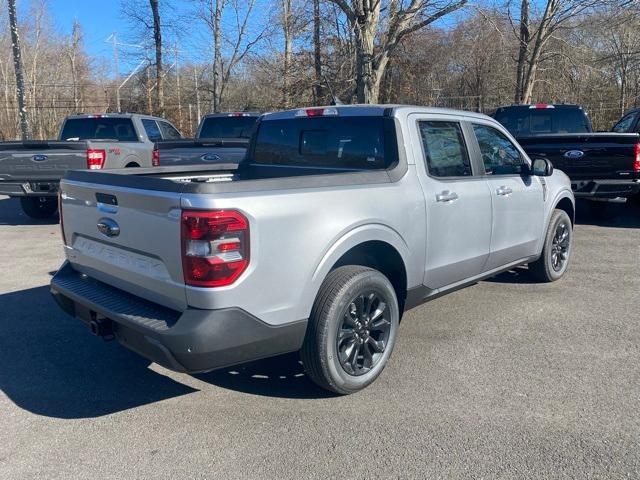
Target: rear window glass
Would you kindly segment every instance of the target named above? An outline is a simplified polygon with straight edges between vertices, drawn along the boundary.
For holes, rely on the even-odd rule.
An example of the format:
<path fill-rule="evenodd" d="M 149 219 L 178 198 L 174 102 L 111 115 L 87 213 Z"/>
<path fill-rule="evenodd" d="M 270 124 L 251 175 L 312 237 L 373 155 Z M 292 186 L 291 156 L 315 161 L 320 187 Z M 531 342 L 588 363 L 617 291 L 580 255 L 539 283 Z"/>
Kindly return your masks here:
<path fill-rule="evenodd" d="M 61 140 L 87 140 L 110 139 L 122 141 L 138 141 L 131 118 L 79 118 L 77 119 L 68 119 L 65 123 L 61 135 Z"/>
<path fill-rule="evenodd" d="M 494 117 L 514 135 L 519 136 L 548 134 L 559 133 L 589 133 L 591 129 L 588 118 L 582 109 L 574 108 L 550 108 L 536 109 L 515 107 L 500 109 L 495 113 Z"/>
<path fill-rule="evenodd" d="M 259 125 L 252 161 L 259 164 L 285 165 L 324 168 L 339 168 L 360 170 L 385 169 L 397 161 L 397 150 L 395 144 L 392 120 L 379 117 L 323 117 L 277 120 L 265 120 Z"/>
<path fill-rule="evenodd" d="M 209 117 L 204 119 L 199 138 L 250 138 L 252 130 L 258 117 L 229 116 L 231 117 Z"/>

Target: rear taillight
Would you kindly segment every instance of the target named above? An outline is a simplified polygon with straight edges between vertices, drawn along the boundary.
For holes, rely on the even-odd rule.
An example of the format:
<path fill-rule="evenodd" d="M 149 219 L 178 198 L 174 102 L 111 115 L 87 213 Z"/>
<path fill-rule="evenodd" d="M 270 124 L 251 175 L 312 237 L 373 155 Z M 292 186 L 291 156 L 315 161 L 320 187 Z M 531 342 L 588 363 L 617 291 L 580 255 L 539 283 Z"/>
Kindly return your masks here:
<path fill-rule="evenodd" d="M 152 152 L 152 166 L 156 167 L 159 166 L 160 166 L 160 153 L 158 149 L 154 149 Z"/>
<path fill-rule="evenodd" d="M 62 194 L 61 190 L 58 190 L 58 211 L 59 215 L 60 223 L 61 234 L 64 246 L 65 245 L 67 245 L 64 229 L 63 213 L 62 206 Z"/>
<path fill-rule="evenodd" d="M 635 158 L 633 170 L 640 173 L 640 144 L 636 144 L 635 147 Z"/>
<path fill-rule="evenodd" d="M 106 157 L 106 151 L 103 149 L 87 149 L 86 153 L 87 161 L 87 168 L 91 170 L 92 169 L 103 169 Z"/>
<path fill-rule="evenodd" d="M 185 284 L 193 286 L 206 287 L 218 287 L 232 284 L 246 269 L 249 263 L 249 223 L 245 216 L 235 210 L 216 210 L 212 211 L 184 210 L 182 214 L 181 225 L 183 271 Z"/>

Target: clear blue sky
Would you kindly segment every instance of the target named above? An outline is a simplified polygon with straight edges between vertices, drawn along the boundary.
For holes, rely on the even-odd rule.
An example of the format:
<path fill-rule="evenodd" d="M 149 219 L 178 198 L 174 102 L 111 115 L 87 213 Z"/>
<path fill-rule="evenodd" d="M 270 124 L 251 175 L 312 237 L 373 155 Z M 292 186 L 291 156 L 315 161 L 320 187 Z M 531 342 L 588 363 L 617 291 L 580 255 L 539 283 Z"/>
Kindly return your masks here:
<path fill-rule="evenodd" d="M 117 31 L 123 34 L 126 30 L 125 22 L 120 17 L 120 2 L 116 0 L 51 0 L 48 6 L 54 18 L 55 25 L 64 33 L 70 33 L 74 19 L 78 19 L 82 25 L 87 53 L 91 56 L 98 57 L 106 57 L 110 58 L 112 50 L 105 40 L 112 32 Z"/>
<path fill-rule="evenodd" d="M 53 21 L 57 30 L 63 33 L 70 33 L 74 19 L 78 19 L 83 29 L 86 52 L 93 58 L 100 59 L 109 68 L 112 64 L 112 46 L 105 41 L 113 32 L 117 33 L 119 41 L 124 42 L 131 41 L 130 24 L 123 18 L 120 0 L 48 0 L 48 8 L 53 17 Z M 210 41 L 205 36 L 204 29 L 200 22 L 194 22 L 186 21 L 188 32 L 182 32 L 182 37 L 180 43 L 182 62 L 189 59 L 197 60 L 194 56 L 198 53 L 201 61 L 204 57 L 202 47 Z M 258 5 L 254 14 L 254 22 L 263 23 L 273 9 L 275 0 L 258 0 Z M 127 51 L 127 47 L 120 47 L 120 74 L 125 74 L 136 66 L 139 61 L 127 56 Z M 175 15 L 185 15 L 192 10 L 194 3 L 189 0 L 171 0 Z M 18 0 L 18 15 L 23 18 L 28 13 L 29 5 L 32 0 Z M 455 22 L 454 18 L 450 17 L 439 23 L 446 25 L 451 22 Z M 476 0 L 476 3 L 491 3 L 492 0 Z M 164 34 L 165 40 L 173 41 Z M 145 0 L 142 5 L 148 6 Z M 135 52 L 135 48 L 128 51 Z M 534 0 L 535 4 L 540 0 Z"/>

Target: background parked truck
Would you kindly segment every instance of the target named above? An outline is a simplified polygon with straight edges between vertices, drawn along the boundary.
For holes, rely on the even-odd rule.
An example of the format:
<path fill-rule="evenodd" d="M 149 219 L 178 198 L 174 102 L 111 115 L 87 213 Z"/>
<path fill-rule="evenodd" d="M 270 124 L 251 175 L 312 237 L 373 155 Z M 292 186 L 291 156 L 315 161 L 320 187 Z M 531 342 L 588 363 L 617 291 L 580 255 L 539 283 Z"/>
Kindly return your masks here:
<path fill-rule="evenodd" d="M 513 105 L 497 109 L 493 116 L 507 128 L 531 157 L 544 157 L 553 162 L 554 166 L 565 172 L 570 177 L 574 196 L 590 200 L 589 204 L 593 213 L 600 217 L 610 217 L 618 212 L 615 203 L 621 203 L 640 191 L 640 136 L 632 130 L 623 130 L 617 127 L 614 132 L 593 132 L 590 120 L 586 113 L 581 107 L 574 105 L 560 105 L 536 104 L 534 105 Z"/>
<path fill-rule="evenodd" d="M 59 140 L 0 142 L 0 194 L 19 197 L 24 212 L 30 217 L 40 219 L 49 217 L 57 211 L 56 196 L 60 179 L 67 171 L 77 169 L 97 170 L 157 166 L 159 160 L 153 144 L 162 139 L 174 140 L 181 138 L 180 132 L 169 122 L 160 118 L 135 114 L 74 115 L 67 117 L 60 128 Z"/>

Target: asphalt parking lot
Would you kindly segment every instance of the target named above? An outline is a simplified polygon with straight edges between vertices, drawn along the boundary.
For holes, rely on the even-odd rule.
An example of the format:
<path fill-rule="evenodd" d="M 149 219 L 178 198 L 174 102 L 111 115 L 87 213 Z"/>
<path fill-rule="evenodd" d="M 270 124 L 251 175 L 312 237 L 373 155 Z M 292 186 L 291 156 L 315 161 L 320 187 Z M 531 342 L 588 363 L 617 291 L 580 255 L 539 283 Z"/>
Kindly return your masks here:
<path fill-rule="evenodd" d="M 570 273 L 556 284 L 535 284 L 522 268 L 429 303 L 406 314 L 394 355 L 380 379 L 364 392 L 346 397 L 330 396 L 306 380 L 295 354 L 194 377 L 170 372 L 112 343 L 95 338 L 77 321 L 62 314 L 48 295 L 48 281 L 63 259 L 57 223 L 36 224 L 21 214 L 16 200 L 0 198 L 0 479 L 126 478 L 205 478 L 209 479 L 262 478 L 639 478 L 640 472 L 640 205 L 628 206 L 623 216 L 613 222 L 598 222 L 580 210 Z"/>

